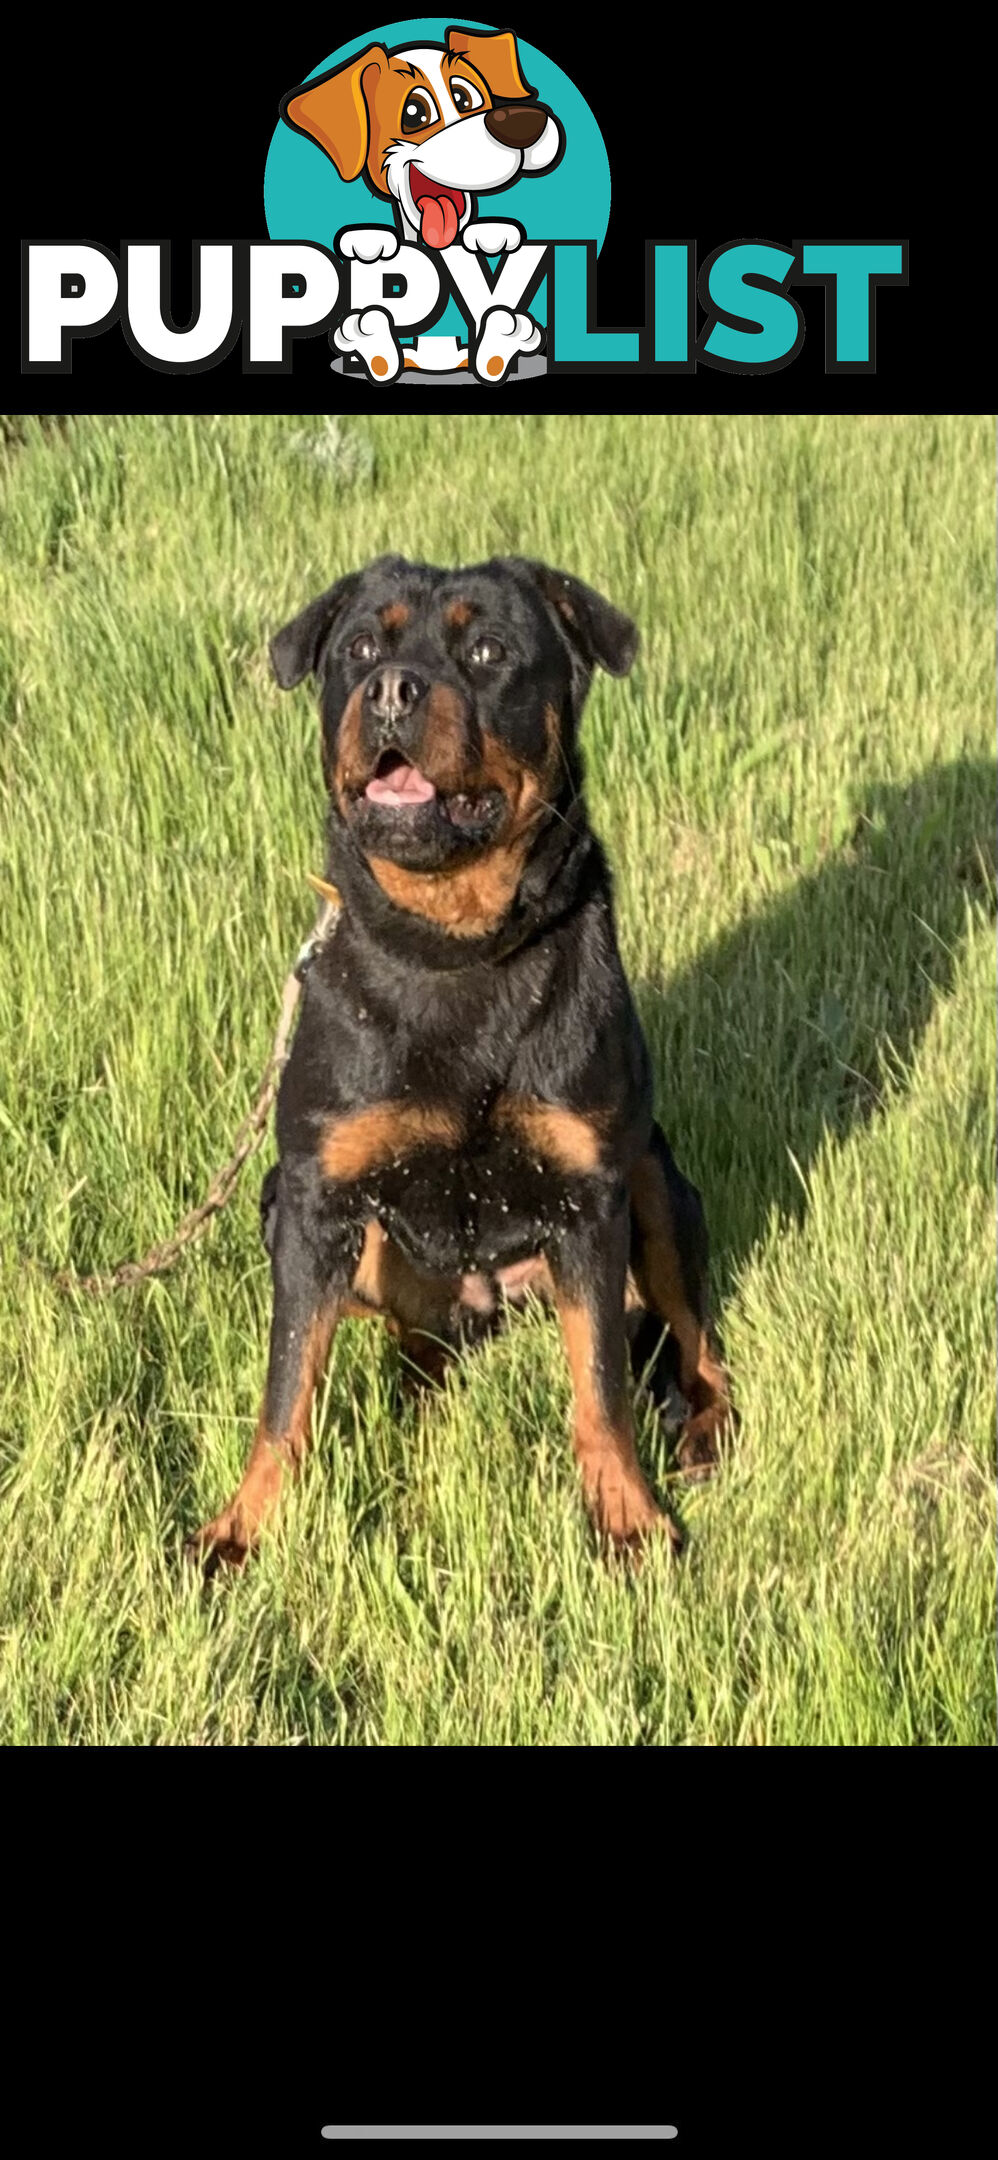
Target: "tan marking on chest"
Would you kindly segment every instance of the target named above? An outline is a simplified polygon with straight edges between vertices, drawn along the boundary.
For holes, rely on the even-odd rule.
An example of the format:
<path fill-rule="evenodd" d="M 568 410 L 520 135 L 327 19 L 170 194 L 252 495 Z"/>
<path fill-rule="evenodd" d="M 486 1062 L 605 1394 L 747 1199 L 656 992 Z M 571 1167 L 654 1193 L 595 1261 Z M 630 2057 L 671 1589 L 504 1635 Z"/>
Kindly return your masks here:
<path fill-rule="evenodd" d="M 567 1174 L 583 1174 L 597 1169 L 601 1158 L 601 1113 L 586 1116 L 563 1107 L 543 1102 L 530 1096 L 508 1094 L 499 1097 L 493 1111 L 493 1121 L 501 1129 L 513 1135 L 528 1149 Z"/>
<path fill-rule="evenodd" d="M 351 1181 L 423 1147 L 457 1145 L 462 1137 L 462 1124 L 457 1114 L 441 1106 L 415 1105 L 392 1099 L 344 1116 L 325 1120 L 317 1153 L 323 1174 L 334 1181 Z"/>

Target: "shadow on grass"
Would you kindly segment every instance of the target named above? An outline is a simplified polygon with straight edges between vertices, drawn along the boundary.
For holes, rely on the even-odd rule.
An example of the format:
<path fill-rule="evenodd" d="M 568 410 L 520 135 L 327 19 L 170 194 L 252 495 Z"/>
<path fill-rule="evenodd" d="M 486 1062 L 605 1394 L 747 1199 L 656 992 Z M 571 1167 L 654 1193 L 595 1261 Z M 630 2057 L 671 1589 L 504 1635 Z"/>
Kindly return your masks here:
<path fill-rule="evenodd" d="M 781 898 L 719 938 L 679 975 L 634 981 L 633 990 L 652 1054 L 660 1119 L 684 1170 L 702 1191 L 722 1295 L 775 1213 L 788 1220 L 800 1219 L 806 1207 L 803 1178 L 826 1135 L 841 1139 L 881 1108 L 887 1078 L 905 1083 L 937 998 L 952 990 L 970 902 L 992 903 L 996 815 L 995 767 L 989 762 L 967 760 L 929 769 L 908 785 L 874 787 L 857 796 L 857 821 L 850 843 Z"/>

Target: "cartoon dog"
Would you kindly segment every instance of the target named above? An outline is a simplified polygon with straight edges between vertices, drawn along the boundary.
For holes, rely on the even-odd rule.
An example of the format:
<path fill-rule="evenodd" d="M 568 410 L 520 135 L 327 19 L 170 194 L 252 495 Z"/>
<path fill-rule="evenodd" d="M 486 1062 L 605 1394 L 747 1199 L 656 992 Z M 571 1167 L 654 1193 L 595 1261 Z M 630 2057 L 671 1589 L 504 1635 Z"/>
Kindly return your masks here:
<path fill-rule="evenodd" d="M 290 91 L 281 102 L 282 118 L 326 152 L 344 181 L 364 177 L 371 192 L 394 202 L 399 229 L 377 225 L 346 230 L 337 239 L 340 255 L 367 263 L 392 260 L 404 242 L 444 252 L 459 240 L 470 251 L 485 255 L 505 254 L 521 247 L 524 232 L 516 222 L 476 219 L 476 196 L 508 187 L 522 175 L 550 171 L 563 153 L 562 127 L 523 78 L 513 33 L 485 34 L 451 26 L 444 45 L 387 50 L 377 43 L 325 76 Z M 419 338 L 404 357 L 387 311 L 372 306 L 346 315 L 333 334 L 339 349 L 360 356 L 372 380 L 383 384 L 395 379 L 403 365 L 436 371 L 469 366 L 469 353 L 452 338 Z M 539 326 L 526 314 L 498 305 L 485 309 L 477 330 L 472 370 L 485 382 L 501 381 L 516 353 L 536 350 L 542 340 Z"/>

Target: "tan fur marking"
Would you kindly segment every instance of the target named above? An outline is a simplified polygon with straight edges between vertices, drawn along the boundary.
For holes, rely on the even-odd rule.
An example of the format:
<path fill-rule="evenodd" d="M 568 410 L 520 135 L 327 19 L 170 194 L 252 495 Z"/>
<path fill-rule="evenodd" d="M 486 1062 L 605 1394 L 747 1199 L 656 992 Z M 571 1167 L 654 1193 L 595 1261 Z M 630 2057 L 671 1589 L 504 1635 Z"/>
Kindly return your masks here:
<path fill-rule="evenodd" d="M 462 1134 L 461 1121 L 454 1113 L 442 1107 L 412 1105 L 400 1100 L 388 1100 L 343 1117 L 325 1120 L 318 1150 L 319 1164 L 326 1178 L 348 1182 L 422 1147 L 458 1145 Z"/>
<path fill-rule="evenodd" d="M 342 815 L 347 816 L 350 794 L 358 789 L 368 777 L 361 747 L 363 685 L 358 685 L 347 700 L 338 726 L 336 763 L 332 776 L 333 790 Z M 323 745 L 323 768 L 328 787 L 329 776 L 326 752 Z"/>
<path fill-rule="evenodd" d="M 473 610 L 469 602 L 462 599 L 457 599 L 446 606 L 444 610 L 444 619 L 451 628 L 457 629 L 465 627 L 472 621 Z"/>
<path fill-rule="evenodd" d="M 384 628 L 388 630 L 400 629 L 405 626 L 409 619 L 410 609 L 404 602 L 393 602 L 382 608 L 379 612 L 379 618 Z"/>
<path fill-rule="evenodd" d="M 502 1095 L 493 1109 L 493 1122 L 518 1136 L 527 1147 L 568 1174 L 591 1172 L 600 1162 L 599 1113 L 587 1117 L 568 1109 L 527 1096 Z"/>
<path fill-rule="evenodd" d="M 518 832 L 536 820 L 550 793 L 555 776 L 560 737 L 558 716 L 554 707 L 549 705 L 544 708 L 545 748 L 543 763 L 539 771 L 517 760 L 507 746 L 497 738 L 483 731 L 482 779 L 476 784 L 501 788 L 510 805 L 514 831 Z"/>
<path fill-rule="evenodd" d="M 354 1294 L 362 1303 L 362 1310 L 383 1314 L 393 1331 L 411 1340 L 419 1336 L 446 1339 L 451 1331 L 451 1313 L 460 1294 L 460 1279 L 427 1275 L 413 1266 L 377 1222 L 371 1222 L 366 1227 L 363 1247 L 353 1283 Z"/>
<path fill-rule="evenodd" d="M 706 1476 L 719 1459 L 718 1450 L 726 1429 L 734 1420 L 727 1374 L 706 1329 L 691 1307 L 683 1279 L 666 1183 L 657 1159 L 649 1153 L 636 1166 L 631 1177 L 631 1207 L 642 1237 L 634 1271 L 643 1300 L 669 1327 L 679 1347 L 679 1384 L 691 1408 L 677 1448 L 677 1460 L 690 1477 Z"/>
<path fill-rule="evenodd" d="M 644 1300 L 671 1327 L 680 1351 L 680 1385 L 695 1412 L 729 1402 L 726 1374 L 690 1304 L 683 1278 L 673 1227 L 667 1188 L 658 1161 L 649 1153 L 635 1166 L 630 1183 L 631 1204 L 642 1236 L 642 1248 L 634 1270 Z"/>
<path fill-rule="evenodd" d="M 307 1449 L 314 1392 L 324 1370 L 331 1341 L 341 1308 L 336 1304 L 312 1319 L 302 1342 L 299 1385 L 288 1421 L 282 1432 L 271 1430 L 261 1409 L 251 1452 L 240 1484 L 228 1506 L 193 1539 L 193 1549 L 213 1564 L 218 1560 L 240 1567 L 277 1506 L 286 1470 L 297 1471 Z"/>
<path fill-rule="evenodd" d="M 431 694 L 438 702 L 435 727 L 427 732 L 422 768 L 444 792 L 479 792 L 496 787 L 505 795 L 509 814 L 503 830 L 491 848 L 471 862 L 433 872 L 411 872 L 381 857 L 368 857 L 372 874 L 393 904 L 420 915 L 455 937 L 487 936 L 502 920 L 513 903 L 528 852 L 554 780 L 559 742 L 558 716 L 553 706 L 545 707 L 546 752 L 541 772 L 519 762 L 499 739 L 485 732 L 481 759 L 471 766 L 453 757 L 458 728 L 463 736 L 463 703 L 453 695 L 461 717 L 447 702 L 446 687 L 440 685 Z"/>
<path fill-rule="evenodd" d="M 381 858 L 369 857 L 369 868 L 392 904 L 425 918 L 454 937 L 476 937 L 489 934 L 506 915 L 517 890 L 526 852 L 526 840 L 521 840 L 514 848 L 495 849 L 481 859 L 454 870 L 431 873 L 412 872 Z"/>
<path fill-rule="evenodd" d="M 600 1530 L 619 1544 L 626 1544 L 654 1527 L 665 1529 L 675 1547 L 680 1543 L 677 1532 L 657 1505 L 647 1485 L 636 1454 L 630 1408 L 625 1404 L 617 1416 L 610 1416 L 603 1405 L 597 1373 L 592 1316 L 586 1306 L 558 1297 L 558 1309 L 574 1389 L 574 1449 L 580 1468 L 586 1500 Z"/>

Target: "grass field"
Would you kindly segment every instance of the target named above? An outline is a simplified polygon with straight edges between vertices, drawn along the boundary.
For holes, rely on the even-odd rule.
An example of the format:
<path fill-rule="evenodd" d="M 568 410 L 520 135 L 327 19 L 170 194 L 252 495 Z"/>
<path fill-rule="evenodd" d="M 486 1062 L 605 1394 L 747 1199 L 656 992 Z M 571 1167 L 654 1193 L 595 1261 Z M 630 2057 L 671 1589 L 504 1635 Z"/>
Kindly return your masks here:
<path fill-rule="evenodd" d="M 987 419 L 431 418 L 141 419 L 7 424 L 2 476 L 0 1102 L 0 1444 L 0 1738 L 8 1744 L 990 1745 L 994 1737 L 994 427 Z M 387 547 L 446 563 L 523 550 L 592 580 L 637 616 L 643 648 L 629 682 L 596 681 L 585 726 L 592 810 L 616 868 L 621 941 L 657 1066 L 659 1115 L 709 1214 L 715 1293 L 743 1422 L 731 1463 L 709 1489 L 670 1483 L 666 1439 L 645 1412 L 640 1449 L 688 1534 L 678 1567 L 656 1550 L 639 1573 L 597 1558 L 581 1505 L 568 1436 L 568 1387 L 555 1323 L 534 1313 L 466 1365 L 430 1410 L 394 1410 L 390 1343 L 381 1330 L 345 1322 L 334 1344 L 309 1467 L 257 1562 L 205 1591 L 180 1561 L 182 1541 L 236 1483 L 262 1391 L 270 1281 L 255 1218 L 261 1154 L 219 1225 L 170 1276 L 101 1304 L 60 1296 L 24 1257 L 91 1270 L 145 1250 L 200 1196 L 257 1085 L 287 964 L 314 916 L 303 873 L 323 860 L 316 714 L 308 690 L 283 698 L 269 679 L 265 640 L 322 585 Z"/>

